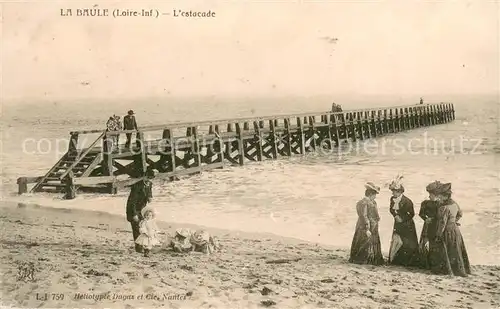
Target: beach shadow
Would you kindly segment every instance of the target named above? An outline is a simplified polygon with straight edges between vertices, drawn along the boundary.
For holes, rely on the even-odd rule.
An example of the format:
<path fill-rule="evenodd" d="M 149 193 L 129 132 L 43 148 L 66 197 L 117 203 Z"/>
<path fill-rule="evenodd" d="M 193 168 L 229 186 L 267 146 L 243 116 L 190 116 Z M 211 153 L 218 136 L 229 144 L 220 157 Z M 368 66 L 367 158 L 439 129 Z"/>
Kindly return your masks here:
<path fill-rule="evenodd" d="M 330 253 L 325 256 L 318 256 L 302 257 L 309 263 L 328 265 L 335 265 L 350 266 L 355 273 L 357 268 L 361 271 L 378 272 L 397 272 L 404 273 L 421 274 L 432 275 L 432 272 L 430 270 L 413 266 L 408 266 L 408 267 L 396 265 L 391 265 L 387 263 L 387 262 L 381 265 L 362 264 L 358 264 L 349 262 L 349 256 L 332 253 Z"/>
<path fill-rule="evenodd" d="M 359 264 L 351 263 L 347 261 L 349 260 L 345 260 L 345 265 L 349 265 L 353 267 L 367 270 L 372 271 L 385 271 L 405 273 L 411 273 L 418 274 L 416 273 L 425 274 L 432 274 L 430 270 L 413 266 L 407 266 L 393 265 L 386 263 L 382 265 Z"/>

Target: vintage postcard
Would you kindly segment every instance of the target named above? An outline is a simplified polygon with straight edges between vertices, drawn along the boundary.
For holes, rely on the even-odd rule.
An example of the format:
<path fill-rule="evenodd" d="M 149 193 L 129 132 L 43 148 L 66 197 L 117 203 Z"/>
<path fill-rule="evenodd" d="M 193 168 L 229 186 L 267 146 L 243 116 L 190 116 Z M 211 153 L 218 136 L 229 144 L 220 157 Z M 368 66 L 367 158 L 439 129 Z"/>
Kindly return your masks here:
<path fill-rule="evenodd" d="M 1 144 L 1 307 L 11 308 L 495 308 L 500 308 L 500 272 L 499 1 L 336 1 L 332 0 L 150 1 L 5 1 L 0 1 L 1 29 Z"/>

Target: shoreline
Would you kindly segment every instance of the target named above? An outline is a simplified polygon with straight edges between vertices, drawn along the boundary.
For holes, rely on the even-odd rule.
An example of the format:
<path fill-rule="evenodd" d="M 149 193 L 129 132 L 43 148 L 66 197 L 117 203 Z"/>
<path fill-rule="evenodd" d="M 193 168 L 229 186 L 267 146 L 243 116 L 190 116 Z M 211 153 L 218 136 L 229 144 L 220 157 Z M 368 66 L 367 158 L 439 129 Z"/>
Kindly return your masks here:
<path fill-rule="evenodd" d="M 247 239 L 269 239 L 291 243 L 306 243 L 327 248 L 334 249 L 346 250 L 346 247 L 337 246 L 286 236 L 281 235 L 269 232 L 255 232 L 206 226 L 192 223 L 176 222 L 171 222 L 157 219 L 156 222 L 161 231 L 159 235 L 173 234 L 177 228 L 203 229 L 208 231 L 215 236 L 232 234 L 231 235 Z M 45 205 L 30 202 L 0 201 L 0 209 L 9 208 L 18 208 L 37 209 L 45 212 L 58 214 L 63 213 L 71 213 L 76 215 L 89 216 L 94 216 L 117 221 L 123 221 L 124 225 L 122 228 L 123 232 L 128 232 L 130 228 L 130 224 L 126 220 L 126 216 L 100 210 L 89 210 L 78 208 L 53 207 Z"/>
<path fill-rule="evenodd" d="M 353 265 L 347 263 L 348 250 L 328 247 L 298 240 L 265 234 L 246 233 L 205 228 L 212 234 L 217 236 L 222 246 L 221 252 L 209 256 L 202 254 L 177 254 L 162 247 L 154 248 L 150 259 L 134 252 L 130 227 L 124 217 L 103 212 L 51 208 L 20 203 L 16 205 L 2 205 L 2 267 L 4 271 L 2 287 L 2 304 L 17 307 L 98 307 L 121 308 L 145 307 L 198 308 L 260 307 L 293 308 L 303 307 L 350 308 L 488 308 L 500 306 L 498 287 L 500 279 L 500 266 L 472 265 L 473 274 L 467 278 L 430 275 L 427 271 L 388 266 Z M 34 262 L 35 282 L 18 280 L 18 266 L 29 261 Z M 164 233 L 172 233 L 181 225 L 164 222 L 157 222 Z M 191 225 L 182 225 L 182 227 L 198 228 Z M 285 259 L 287 263 L 273 263 Z"/>
<path fill-rule="evenodd" d="M 209 215 L 205 218 L 198 213 L 191 213 L 183 209 L 177 204 L 175 209 L 169 208 L 171 201 L 160 200 L 170 197 L 162 196 L 155 201 L 154 207 L 161 212 L 156 222 L 162 222 L 175 228 L 182 227 L 201 228 L 222 233 L 230 233 L 234 235 L 255 238 L 269 237 L 275 239 L 283 239 L 296 242 L 304 242 L 324 247 L 339 249 L 349 248 L 351 243 L 357 218 L 351 218 L 352 223 L 345 227 L 346 218 L 342 219 L 343 228 L 329 227 L 315 230 L 313 222 L 296 226 L 279 219 L 274 223 L 266 217 L 250 218 L 247 220 L 243 214 L 236 215 L 225 215 L 222 210 L 215 216 Z M 116 196 L 110 197 L 103 195 L 82 194 L 74 200 L 70 201 L 49 195 L 34 195 L 20 196 L 13 193 L 8 196 L 4 195 L 0 203 L 0 208 L 4 205 L 15 207 L 19 204 L 29 205 L 33 207 L 46 207 L 48 211 L 71 211 L 76 213 L 80 211 L 84 214 L 96 213 L 102 215 L 106 214 L 124 221 L 126 200 L 128 195 L 123 192 Z M 478 231 L 476 227 L 480 218 L 476 213 L 468 213 L 465 218 L 467 226 L 461 228 L 466 241 L 470 259 L 478 265 L 486 265 L 493 266 L 500 265 L 500 261 L 497 257 L 497 251 L 493 251 L 494 245 L 489 248 L 475 247 L 474 238 L 477 238 Z M 383 255 L 387 257 L 389 253 L 390 236 L 392 232 L 392 222 L 389 222 L 380 228 Z M 418 216 L 419 206 L 416 206 L 415 223 L 417 231 L 419 235 L 423 224 Z M 384 211 L 381 215 L 384 222 L 393 221 Z M 471 229 L 475 235 L 466 234 L 466 228 Z M 494 234 L 485 235 L 496 241 Z M 488 222 L 496 224 L 494 218 L 490 218 Z M 336 214 L 332 218 L 342 217 L 343 214 Z M 264 224 L 263 229 L 259 223 Z M 175 218 L 169 214 L 175 214 Z M 175 210 L 180 210 L 180 214 Z"/>

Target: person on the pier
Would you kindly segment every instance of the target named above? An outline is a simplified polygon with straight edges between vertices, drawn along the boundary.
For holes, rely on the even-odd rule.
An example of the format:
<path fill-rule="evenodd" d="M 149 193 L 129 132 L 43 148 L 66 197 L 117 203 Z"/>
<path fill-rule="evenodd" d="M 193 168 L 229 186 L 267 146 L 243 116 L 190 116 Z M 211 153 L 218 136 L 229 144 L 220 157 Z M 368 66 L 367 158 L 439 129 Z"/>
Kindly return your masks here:
<path fill-rule="evenodd" d="M 129 110 L 127 115 L 124 117 L 123 122 L 123 126 L 124 130 L 138 130 L 138 129 L 133 110 Z M 127 138 L 125 146 L 126 148 L 130 148 L 131 145 L 132 133 L 126 133 L 126 138 Z M 137 133 L 136 138 L 136 140 L 138 135 Z"/>
<path fill-rule="evenodd" d="M 435 251 L 435 238 L 437 223 L 436 217 L 438 204 L 435 192 L 442 183 L 438 181 L 434 181 L 426 186 L 426 190 L 429 195 L 429 199 L 425 200 L 421 203 L 421 207 L 419 212 L 419 216 L 424 220 L 424 224 L 422 230 L 420 238 L 419 246 L 419 250 L 421 255 L 421 267 L 425 269 L 430 269 L 433 264 L 433 257 L 430 253 L 431 251 Z"/>
<path fill-rule="evenodd" d="M 380 187 L 376 186 L 371 182 L 365 183 L 365 197 L 356 203 L 356 207 L 358 218 L 354 235 L 351 246 L 349 263 L 379 265 L 385 264 L 381 250 L 381 245 L 378 226 L 380 219 L 377 206 L 375 199 L 377 195 L 380 191 Z"/>
<path fill-rule="evenodd" d="M 135 241 L 135 243 L 143 247 L 144 257 L 149 257 L 150 252 L 153 247 L 160 244 L 160 242 L 158 239 L 158 228 L 155 222 L 156 213 L 155 209 L 148 205 L 141 210 L 141 214 L 143 218 L 139 224 L 139 230 L 140 234 Z"/>
<path fill-rule="evenodd" d="M 389 253 L 389 263 L 393 265 L 408 266 L 418 266 L 420 261 L 419 256 L 419 252 L 418 241 L 415 224 L 413 218 L 415 214 L 413 202 L 408 197 L 404 195 L 405 190 L 402 182 L 403 176 L 399 175 L 390 183 L 389 188 L 392 193 L 390 200 L 390 212 L 394 218 L 393 233 Z"/>
<path fill-rule="evenodd" d="M 150 203 L 153 197 L 152 192 L 152 182 L 148 178 L 154 176 L 153 170 L 149 169 L 148 170 L 145 177 L 131 186 L 131 190 L 127 201 L 127 205 L 126 210 L 127 220 L 131 224 L 134 243 L 140 234 L 139 227 L 139 223 L 143 218 L 141 212 L 144 207 L 149 203 Z M 141 245 L 135 243 L 135 248 L 136 252 L 142 253 L 143 249 Z"/>
<path fill-rule="evenodd" d="M 469 259 L 462 235 L 460 231 L 458 222 L 462 216 L 462 211 L 456 202 L 451 199 L 452 192 L 451 189 L 451 183 L 440 184 L 435 193 L 439 205 L 437 209 L 437 222 L 435 240 L 436 245 L 435 247 L 437 259 L 435 264 L 432 265 L 431 270 L 434 274 L 440 274 L 460 276 L 466 277 L 471 271 Z"/>
<path fill-rule="evenodd" d="M 107 131 L 111 131 L 115 129 L 116 124 L 114 116 L 110 116 L 106 123 L 106 129 Z"/>
<path fill-rule="evenodd" d="M 113 115 L 114 119 L 115 119 L 116 127 L 116 131 L 121 131 L 123 130 L 123 126 L 119 115 Z M 116 144 L 118 148 L 119 142 L 120 135 L 118 133 L 116 136 Z"/>
<path fill-rule="evenodd" d="M 113 152 L 114 150 L 117 146 L 117 139 L 116 135 L 108 135 L 105 141 L 107 144 L 107 148 L 109 152 Z M 115 116 L 113 115 L 114 116 L 110 116 L 106 124 L 106 131 L 109 132 L 117 131 L 119 127 L 118 126 Z"/>
<path fill-rule="evenodd" d="M 330 111 L 335 112 L 342 112 L 342 108 L 341 105 L 339 105 L 334 102 L 333 104 L 332 102 L 332 110 Z"/>

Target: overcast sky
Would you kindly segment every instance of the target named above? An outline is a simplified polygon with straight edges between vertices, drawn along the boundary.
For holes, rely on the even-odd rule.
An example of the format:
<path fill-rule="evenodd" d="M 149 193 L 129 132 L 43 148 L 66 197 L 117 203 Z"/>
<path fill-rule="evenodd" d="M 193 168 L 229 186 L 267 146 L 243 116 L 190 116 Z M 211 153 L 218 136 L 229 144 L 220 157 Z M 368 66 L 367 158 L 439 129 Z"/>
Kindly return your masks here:
<path fill-rule="evenodd" d="M 5 99 L 28 97 L 48 98 L 129 97 L 175 95 L 273 95 L 309 95 L 339 93 L 394 94 L 399 95 L 422 93 L 498 93 L 499 75 L 499 33 L 497 1 L 356 1 L 352 4 L 345 1 L 301 2 L 281 1 L 254 3 L 247 1 L 142 1 L 128 2 L 95 0 L 79 5 L 72 1 L 44 1 L 40 3 L 2 4 L 3 23 L 2 52 L 3 95 Z M 167 16 L 157 18 L 59 17 L 60 8 L 92 7 L 96 2 L 100 8 L 157 9 L 171 14 L 173 9 L 214 10 L 217 17 L 210 19 L 190 19 Z M 338 38 L 335 43 L 327 38 Z"/>

